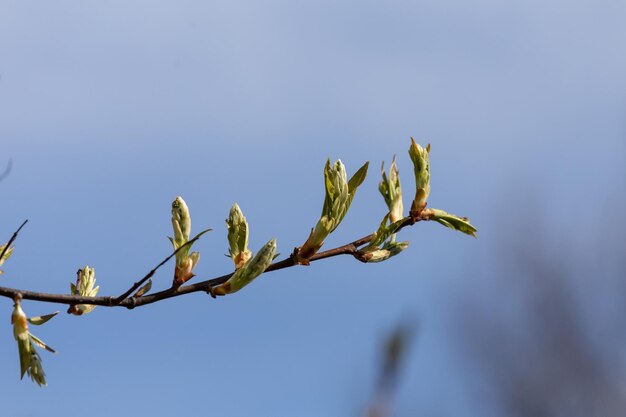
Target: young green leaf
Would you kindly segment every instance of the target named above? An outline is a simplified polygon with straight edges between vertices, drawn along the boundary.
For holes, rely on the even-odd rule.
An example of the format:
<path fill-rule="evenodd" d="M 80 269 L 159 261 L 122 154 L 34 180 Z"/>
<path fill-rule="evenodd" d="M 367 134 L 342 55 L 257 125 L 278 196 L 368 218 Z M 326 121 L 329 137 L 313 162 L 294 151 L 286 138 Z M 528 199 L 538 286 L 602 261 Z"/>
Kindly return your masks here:
<path fill-rule="evenodd" d="M 348 183 L 348 189 L 350 194 L 354 193 L 358 187 L 362 184 L 366 177 L 369 164 L 367 161 L 350 179 Z"/>
<path fill-rule="evenodd" d="M 327 236 L 337 228 L 347 213 L 358 187 L 364 181 L 367 171 L 368 163 L 364 164 L 348 182 L 345 168 L 341 160 L 337 160 L 332 166 L 327 159 L 324 170 L 325 196 L 321 216 L 315 227 L 311 231 L 309 236 L 305 243 L 294 251 L 294 258 L 298 264 L 308 264 L 308 259 L 316 253 L 322 246 Z"/>
<path fill-rule="evenodd" d="M 54 349 L 49 346 L 44 342 L 40 339 L 31 333 L 29 333 L 30 337 L 32 341 L 35 345 L 48 351 L 52 353 L 58 353 Z"/>
<path fill-rule="evenodd" d="M 224 283 L 211 288 L 210 292 L 212 296 L 231 294 L 238 291 L 242 288 L 249 284 L 266 270 L 272 262 L 276 253 L 276 240 L 271 238 L 259 251 L 255 256 L 239 269 Z"/>
<path fill-rule="evenodd" d="M 54 317 L 60 312 L 56 310 L 56 312 L 41 316 L 37 316 L 33 317 L 27 319 L 30 324 L 37 325 L 41 325 L 45 323 Z"/>
<path fill-rule="evenodd" d="M 454 215 L 438 209 L 428 209 L 425 216 L 427 220 L 433 220 L 451 229 L 476 237 L 477 229 L 472 225 L 467 217 L 462 217 Z"/>
<path fill-rule="evenodd" d="M 29 365 L 26 371 L 31 380 L 38 384 L 39 387 L 47 386 L 46 375 L 43 369 L 40 356 L 31 340 L 30 346 L 29 357 Z"/>

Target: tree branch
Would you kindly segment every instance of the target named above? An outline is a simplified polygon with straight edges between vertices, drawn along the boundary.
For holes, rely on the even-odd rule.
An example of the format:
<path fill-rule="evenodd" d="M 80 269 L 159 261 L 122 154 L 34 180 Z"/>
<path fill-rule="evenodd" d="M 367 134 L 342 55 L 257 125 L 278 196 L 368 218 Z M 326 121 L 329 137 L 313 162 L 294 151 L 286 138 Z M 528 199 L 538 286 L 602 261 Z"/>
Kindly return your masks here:
<path fill-rule="evenodd" d="M 13 299 L 19 294 L 23 299 L 60 304 L 84 304 L 108 307 L 125 307 L 129 309 L 145 305 L 195 292 L 208 292 L 212 287 L 226 282 L 234 272 L 214 278 L 196 283 L 175 288 L 171 288 L 158 292 L 137 297 L 129 296 L 151 277 L 162 266 L 178 252 L 182 247 L 172 253 L 141 279 L 133 284 L 130 289 L 118 297 L 110 296 L 87 297 L 77 295 L 45 293 L 4 287 L 0 287 L 0 296 Z M 351 255 L 356 257 L 359 247 L 369 243 L 374 235 L 370 234 L 347 244 L 315 254 L 308 260 L 312 262 L 341 255 Z M 271 264 L 264 272 L 269 272 L 287 268 L 297 265 L 292 254 L 289 258 Z M 403 218 L 401 223 L 396 232 L 407 226 L 411 226 L 420 220 L 428 220 L 426 212 L 420 217 L 411 216 Z M 13 242 L 17 236 L 17 234 L 24 225 L 26 220 L 14 234 L 9 243 Z M 192 244 L 198 237 L 186 243 Z"/>

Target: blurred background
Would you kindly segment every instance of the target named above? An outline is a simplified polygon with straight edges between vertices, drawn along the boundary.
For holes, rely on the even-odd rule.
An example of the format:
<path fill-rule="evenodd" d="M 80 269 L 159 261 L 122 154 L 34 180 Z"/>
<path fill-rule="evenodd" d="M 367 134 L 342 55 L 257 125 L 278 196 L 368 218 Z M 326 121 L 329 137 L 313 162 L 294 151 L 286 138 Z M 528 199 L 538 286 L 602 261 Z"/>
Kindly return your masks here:
<path fill-rule="evenodd" d="M 365 160 L 372 164 L 347 217 L 324 247 L 334 247 L 373 232 L 386 210 L 377 188 L 380 163 L 396 154 L 408 208 L 414 182 L 407 152 L 411 135 L 421 144 L 431 143 L 431 206 L 469 217 L 479 230 L 477 240 L 430 222 L 403 230 L 400 237 L 412 243 L 405 252 L 381 264 L 364 265 L 347 256 L 267 274 L 238 294 L 214 300 L 199 293 L 132 310 L 96 308 L 88 317 L 61 315 L 35 332 L 60 354 L 41 353 L 50 386 L 41 390 L 29 380 L 19 381 L 19 361 L 9 322 L 12 300 L 0 300 L 5 323 L 0 339 L 3 416 L 66 416 L 70 410 L 96 417 L 114 413 L 159 416 L 205 413 L 221 416 L 535 416 L 622 416 L 626 405 L 626 231 L 623 220 L 626 203 L 626 3 L 618 0 L 576 1 L 288 1 L 105 1 L 97 2 L 0 0 L 0 167 L 13 160 L 11 174 L 1 182 L 0 240 L 7 240 L 24 219 L 29 219 L 1 276 L 0 286 L 66 293 L 78 267 L 94 266 L 102 295 L 119 294 L 170 252 L 170 202 L 179 194 L 189 203 L 195 231 L 213 228 L 196 246 L 202 253 L 196 281 L 230 272 L 224 220 L 233 201 L 239 204 L 250 222 L 253 251 L 274 236 L 283 257 L 303 243 L 322 210 L 324 160 L 341 158 L 351 175 Z M 27 315 L 45 314 L 60 307 L 25 301 Z M 155 291 L 171 284 L 172 264 L 155 277 Z M 399 333 L 402 349 L 388 347 Z"/>

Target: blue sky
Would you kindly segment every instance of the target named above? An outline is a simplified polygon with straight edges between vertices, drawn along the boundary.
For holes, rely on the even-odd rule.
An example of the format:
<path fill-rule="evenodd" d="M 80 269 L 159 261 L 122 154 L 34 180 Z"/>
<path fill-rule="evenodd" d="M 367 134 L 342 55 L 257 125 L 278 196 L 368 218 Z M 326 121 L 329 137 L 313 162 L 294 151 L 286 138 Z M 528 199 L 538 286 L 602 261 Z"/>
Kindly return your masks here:
<path fill-rule="evenodd" d="M 56 357 L 42 353 L 50 387 L 40 389 L 29 381 L 20 382 L 17 353 L 8 323 L 12 301 L 0 300 L 7 319 L 0 355 L 3 369 L 0 390 L 13 400 L 3 406 L 9 416 L 61 416 L 69 406 L 97 417 L 116 411 L 157 416 L 203 412 L 223 416 L 359 416 L 373 393 L 380 341 L 401 320 L 414 320 L 420 327 L 397 397 L 397 415 L 483 416 L 483 406 L 466 386 L 482 382 L 466 368 L 454 333 L 461 299 L 475 296 L 503 261 L 497 250 L 503 239 L 516 239 L 516 219 L 531 220 L 553 241 L 585 242 L 598 227 L 592 216 L 582 221 L 580 213 L 602 213 L 624 197 L 626 75 L 626 5 L 620 1 L 537 2 L 455 1 L 326 2 L 170 1 L 43 2 L 3 0 L 0 5 L 0 162 L 13 159 L 13 171 L 0 185 L 4 196 L 0 234 L 7 238 L 26 217 L 30 220 L 1 279 L 4 286 L 66 293 L 78 267 L 94 265 L 103 296 L 120 293 L 170 251 L 170 202 L 181 194 L 190 206 L 194 229 L 214 228 L 197 246 L 203 255 L 196 272 L 204 279 L 230 271 L 224 220 L 233 201 L 240 204 L 250 223 L 253 251 L 273 236 L 283 256 L 302 243 L 318 217 L 323 199 L 322 169 L 326 158 L 342 158 L 350 174 L 369 159 L 370 172 L 342 226 L 325 242 L 329 248 L 373 232 L 386 208 L 377 190 L 379 164 L 397 154 L 408 208 L 413 179 L 407 151 L 411 135 L 420 143 L 431 143 L 432 191 L 429 205 L 470 217 L 480 230 L 478 241 L 429 223 L 402 232 L 411 248 L 386 263 L 368 266 L 343 258 L 266 275 L 240 293 L 217 300 L 196 294 L 132 311 L 98 308 L 87 317 L 60 316 L 36 332 L 60 352 Z M 26 312 L 36 316 L 56 307 L 24 302 Z M 155 288 L 165 288 L 171 281 L 171 264 L 155 280 Z"/>

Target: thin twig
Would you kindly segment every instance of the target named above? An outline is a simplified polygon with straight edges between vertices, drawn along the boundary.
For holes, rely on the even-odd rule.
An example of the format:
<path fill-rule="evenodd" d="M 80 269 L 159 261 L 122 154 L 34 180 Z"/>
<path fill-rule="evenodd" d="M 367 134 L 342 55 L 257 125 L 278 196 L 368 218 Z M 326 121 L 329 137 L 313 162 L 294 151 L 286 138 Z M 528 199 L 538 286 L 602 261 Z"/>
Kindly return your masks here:
<path fill-rule="evenodd" d="M 28 221 L 28 219 L 26 219 L 19 227 L 14 233 L 0 254 L 0 259 L 2 259 L 7 251 L 8 251 L 11 245 L 15 240 L 17 238 L 18 234 Z"/>
<path fill-rule="evenodd" d="M 166 263 L 173 257 L 181 250 L 186 247 L 191 245 L 200 238 L 200 236 L 196 236 L 178 248 L 172 253 L 168 256 L 150 271 L 141 279 L 133 284 L 127 291 L 115 299 L 117 305 L 120 303 L 125 299 L 126 299 L 136 290 L 156 273 L 157 270 Z"/>

